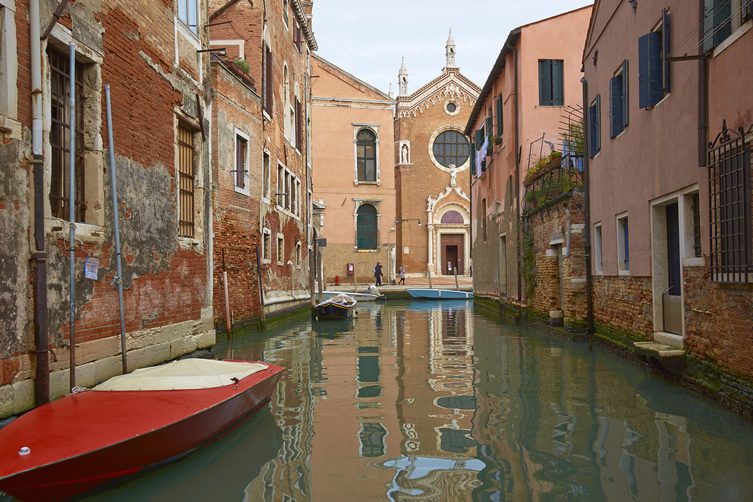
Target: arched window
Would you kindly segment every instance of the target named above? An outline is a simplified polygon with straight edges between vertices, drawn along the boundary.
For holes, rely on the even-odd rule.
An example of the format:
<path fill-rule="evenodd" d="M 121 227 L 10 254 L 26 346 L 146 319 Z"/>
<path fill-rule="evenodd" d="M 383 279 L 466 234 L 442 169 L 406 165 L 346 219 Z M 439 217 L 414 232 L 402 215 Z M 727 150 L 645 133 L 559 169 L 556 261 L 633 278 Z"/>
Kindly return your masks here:
<path fill-rule="evenodd" d="M 450 210 L 443 214 L 441 220 L 441 224 L 463 224 L 464 222 L 462 215 L 458 211 Z"/>
<path fill-rule="evenodd" d="M 377 210 L 372 204 L 363 204 L 358 208 L 357 215 L 357 248 L 360 250 L 372 250 L 377 249 Z"/>
<path fill-rule="evenodd" d="M 357 134 L 357 174 L 359 182 L 377 182 L 376 165 L 376 134 L 372 131 L 368 129 L 361 129 Z"/>
<path fill-rule="evenodd" d="M 452 165 L 459 168 L 465 164 L 469 157 L 469 144 L 466 138 L 459 132 L 453 130 L 449 130 L 441 133 L 435 140 L 432 147 L 432 152 L 437 162 L 446 168 Z"/>

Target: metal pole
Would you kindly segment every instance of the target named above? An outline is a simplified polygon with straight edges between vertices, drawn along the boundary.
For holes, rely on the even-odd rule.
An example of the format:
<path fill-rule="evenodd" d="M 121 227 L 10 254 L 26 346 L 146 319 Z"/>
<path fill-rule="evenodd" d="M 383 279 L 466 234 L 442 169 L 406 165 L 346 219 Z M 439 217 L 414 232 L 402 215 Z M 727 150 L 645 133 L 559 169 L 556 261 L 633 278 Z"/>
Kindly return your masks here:
<path fill-rule="evenodd" d="M 589 92 L 587 79 L 581 78 L 584 115 L 583 120 L 583 174 L 584 196 L 584 252 L 586 283 L 586 332 L 589 342 L 589 350 L 592 350 L 593 344 L 593 338 L 595 330 L 594 321 L 593 280 L 591 258 L 592 249 L 591 242 L 590 185 L 590 142 L 594 139 L 589 137 L 589 130 L 590 122 L 588 103 L 589 105 L 588 96 Z"/>
<path fill-rule="evenodd" d="M 108 134 L 108 150 L 110 167 L 111 193 L 113 209 L 115 244 L 115 257 L 117 274 L 115 280 L 118 288 L 119 310 L 121 351 L 122 367 L 123 374 L 128 373 L 127 365 L 126 344 L 126 331 L 124 315 L 124 305 L 123 286 L 122 257 L 121 247 L 119 221 L 119 213 L 117 199 L 116 164 L 115 158 L 110 93 L 110 86 L 105 84 L 106 115 Z"/>
<path fill-rule="evenodd" d="M 70 332 L 69 339 L 70 347 L 69 351 L 70 359 L 69 364 L 70 388 L 71 392 L 75 386 L 76 375 L 75 352 L 75 219 L 76 215 L 75 198 L 75 186 L 76 122 L 75 96 L 76 92 L 76 67 L 75 54 L 76 48 L 74 44 L 69 44 L 69 51 L 69 136 L 69 263 L 69 276 Z"/>

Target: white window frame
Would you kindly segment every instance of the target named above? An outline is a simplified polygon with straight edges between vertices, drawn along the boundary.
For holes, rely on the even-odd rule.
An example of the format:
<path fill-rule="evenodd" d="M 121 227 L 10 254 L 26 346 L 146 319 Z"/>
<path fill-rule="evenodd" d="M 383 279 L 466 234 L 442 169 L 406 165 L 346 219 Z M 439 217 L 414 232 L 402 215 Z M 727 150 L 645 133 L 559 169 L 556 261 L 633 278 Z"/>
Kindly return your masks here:
<path fill-rule="evenodd" d="M 629 214 L 625 212 L 616 216 L 615 220 L 617 233 L 616 237 L 617 249 L 617 259 L 618 275 L 630 275 L 630 264 L 629 259 L 626 267 L 625 260 L 625 255 L 630 256 L 629 249 L 629 234 L 630 230 L 629 221 Z M 626 220 L 628 224 L 628 243 L 626 250 L 623 227 Z"/>
<path fill-rule="evenodd" d="M 250 196 L 250 153 L 251 141 L 250 136 L 243 131 L 235 127 L 234 132 L 234 146 L 233 165 L 234 169 L 232 171 L 233 184 L 235 192 L 243 195 Z M 237 153 L 238 137 L 242 138 L 246 143 L 246 153 L 244 161 L 244 176 L 245 186 L 240 188 L 237 184 Z"/>
<path fill-rule="evenodd" d="M 300 266 L 301 264 L 302 255 L 301 251 L 302 249 L 302 245 L 300 240 L 299 240 L 297 241 L 296 241 L 295 262 L 296 266 Z"/>
<path fill-rule="evenodd" d="M 277 245 L 276 250 L 276 261 L 277 265 L 284 265 L 284 234 L 277 233 L 277 237 L 276 242 Z"/>
<path fill-rule="evenodd" d="M 16 25 L 15 21 L 16 11 L 15 0 L 0 0 L 0 52 L 0 100 L 0 126 L 15 129 L 20 133 L 20 124 L 14 124 L 18 127 L 12 127 L 6 120 L 18 121 L 18 94 L 17 83 L 18 61 Z"/>
<path fill-rule="evenodd" d="M 283 25 L 285 26 L 286 30 L 289 30 L 290 4 L 289 0 L 282 0 L 282 15 Z"/>
<path fill-rule="evenodd" d="M 284 165 L 284 164 L 278 160 L 276 206 L 277 210 L 300 220 L 300 191 L 301 183 L 300 178 Z M 295 194 L 292 193 L 295 188 Z"/>
<path fill-rule="evenodd" d="M 201 25 L 201 0 L 177 0 L 176 12 L 175 17 L 183 28 L 194 37 L 198 39 L 199 33 L 199 28 Z M 190 5 L 193 4 L 195 9 L 196 21 L 195 32 L 190 23 Z M 186 20 L 181 17 L 181 5 L 185 5 L 186 10 L 185 14 Z"/>
<path fill-rule="evenodd" d="M 262 263 L 267 264 L 271 263 L 271 249 L 272 245 L 271 236 L 271 230 L 267 227 L 262 228 Z M 268 244 L 266 243 L 268 238 Z"/>
<path fill-rule="evenodd" d="M 602 226 L 601 222 L 594 224 L 594 270 L 597 275 L 603 275 L 604 271 L 603 268 L 603 233 Z"/>
<path fill-rule="evenodd" d="M 284 136 L 287 142 L 291 144 L 291 130 L 289 110 L 290 106 L 290 74 L 287 62 L 285 61 L 283 65 L 283 122 Z"/>

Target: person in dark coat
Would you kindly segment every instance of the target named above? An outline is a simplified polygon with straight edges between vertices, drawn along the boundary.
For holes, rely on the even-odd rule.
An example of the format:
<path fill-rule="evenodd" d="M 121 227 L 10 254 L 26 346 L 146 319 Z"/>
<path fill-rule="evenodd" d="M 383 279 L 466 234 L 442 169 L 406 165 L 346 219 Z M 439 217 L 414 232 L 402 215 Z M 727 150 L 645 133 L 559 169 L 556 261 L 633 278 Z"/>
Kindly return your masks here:
<path fill-rule="evenodd" d="M 374 270 L 374 274 L 376 285 L 377 286 L 381 286 L 382 284 L 382 279 L 383 275 L 382 266 L 379 261 L 377 263 Z"/>

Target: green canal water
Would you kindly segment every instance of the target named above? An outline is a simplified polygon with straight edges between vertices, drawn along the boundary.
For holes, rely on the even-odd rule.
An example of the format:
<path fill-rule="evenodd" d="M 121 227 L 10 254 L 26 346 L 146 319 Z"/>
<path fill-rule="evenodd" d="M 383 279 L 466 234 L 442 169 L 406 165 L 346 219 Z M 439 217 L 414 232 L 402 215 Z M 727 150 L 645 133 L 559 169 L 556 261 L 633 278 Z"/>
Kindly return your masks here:
<path fill-rule="evenodd" d="M 181 460 L 91 498 L 95 500 L 217 500 L 239 501 L 444 500 L 626 500 L 673 501 L 678 500 L 753 501 L 753 424 L 629 361 L 598 347 L 590 353 L 586 344 L 564 340 L 536 328 L 502 323 L 485 316 L 467 302 L 444 303 L 398 303 L 359 305 L 357 319 L 347 324 L 312 324 L 308 320 L 282 325 L 263 333 L 244 333 L 220 342 L 216 349 L 220 356 L 238 359 L 259 359 L 288 367 L 268 408 L 219 440 Z"/>

